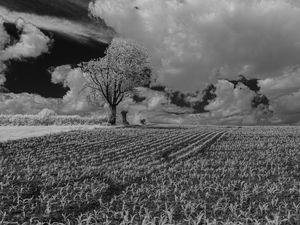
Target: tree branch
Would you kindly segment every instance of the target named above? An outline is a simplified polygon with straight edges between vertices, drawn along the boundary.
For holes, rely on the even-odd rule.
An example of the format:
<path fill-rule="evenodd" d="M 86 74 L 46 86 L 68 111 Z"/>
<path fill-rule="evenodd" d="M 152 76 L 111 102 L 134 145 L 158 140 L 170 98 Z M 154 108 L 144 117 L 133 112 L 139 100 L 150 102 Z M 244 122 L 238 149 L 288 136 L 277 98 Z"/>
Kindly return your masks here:
<path fill-rule="evenodd" d="M 117 101 L 116 105 L 119 105 L 122 101 L 123 100 L 125 95 L 124 96 L 124 92 L 120 97 L 121 98 Z"/>

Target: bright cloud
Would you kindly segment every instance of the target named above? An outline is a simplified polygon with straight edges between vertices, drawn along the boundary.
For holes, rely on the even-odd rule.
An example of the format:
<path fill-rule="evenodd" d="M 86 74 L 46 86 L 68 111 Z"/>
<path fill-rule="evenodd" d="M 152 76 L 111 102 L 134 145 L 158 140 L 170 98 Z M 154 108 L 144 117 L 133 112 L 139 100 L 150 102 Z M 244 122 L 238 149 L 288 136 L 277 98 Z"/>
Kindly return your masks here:
<path fill-rule="evenodd" d="M 53 99 L 47 99 L 42 97 L 38 95 L 24 93 L 22 94 L 15 94 L 9 93 L 11 94 L 1 94 L 0 97 L 0 110 L 1 114 L 35 114 L 39 112 L 43 109 L 46 108 L 50 108 L 56 110 L 59 102 L 57 100 Z"/>
<path fill-rule="evenodd" d="M 4 114 L 35 114 L 41 111 L 42 109 L 47 108 L 54 110 L 57 114 L 88 114 L 97 110 L 100 110 L 88 104 L 87 100 L 88 90 L 84 88 L 85 79 L 80 69 L 73 69 L 68 65 L 58 67 L 53 71 L 52 76 L 52 82 L 58 84 L 59 82 L 70 89 L 65 96 L 61 99 L 57 99 L 45 98 L 38 95 L 24 93 L 22 94 L 4 94 L 0 96 L 0 112 Z"/>
<path fill-rule="evenodd" d="M 67 86 L 67 79 L 72 69 L 70 65 L 64 65 L 62 66 L 56 67 L 52 73 L 51 78 L 52 83 L 56 84 L 60 83 L 64 85 L 65 86 Z"/>
<path fill-rule="evenodd" d="M 26 23 L 23 19 L 18 19 L 15 23 L 17 28 L 21 33 L 19 42 L 13 45 L 8 47 L 3 51 L 1 56 L 0 57 L 1 60 L 16 59 L 18 59 L 32 57 L 34 58 L 39 56 L 44 53 L 47 53 L 49 50 L 49 46 L 51 42 L 50 38 L 48 37 L 43 33 L 36 27 L 30 23 Z"/>
<path fill-rule="evenodd" d="M 26 23 L 24 20 L 19 18 L 15 21 L 16 27 L 20 33 L 20 40 L 16 43 L 9 45 L 10 37 L 7 33 L 3 25 L 5 19 L 0 18 L 0 76 L 0 85 L 4 84 L 6 80 L 5 76 L 5 72 L 6 68 L 5 61 L 12 59 L 18 59 L 20 60 L 24 58 L 35 58 L 49 51 L 49 47 L 51 44 L 51 40 L 45 35 L 36 27 L 30 23 Z"/>
<path fill-rule="evenodd" d="M 206 109 L 210 111 L 208 118 L 218 118 L 218 120 L 223 122 L 225 118 L 230 118 L 237 117 L 239 122 L 241 121 L 245 121 L 249 122 L 249 118 L 255 124 L 261 121 L 266 121 L 269 123 L 279 123 L 284 124 L 288 123 L 292 124 L 300 122 L 300 68 L 286 70 L 282 75 L 275 77 L 269 77 L 258 81 L 258 85 L 260 89 L 258 94 L 266 96 L 269 101 L 269 106 L 263 104 L 256 108 L 253 105 L 253 100 L 257 93 L 253 92 L 247 87 L 240 83 L 235 88 L 232 83 L 225 80 L 219 80 L 216 85 L 216 93 L 217 98 L 211 102 L 206 108 Z"/>
<path fill-rule="evenodd" d="M 104 19 L 107 24 L 115 29 L 120 35 L 136 40 L 149 49 L 161 81 L 172 87 L 190 89 L 198 89 L 211 80 L 216 71 L 222 71 L 223 76 L 235 76 L 241 72 L 247 75 L 263 77 L 277 76 L 288 67 L 293 66 L 299 63 L 300 53 L 300 9 L 293 1 L 277 0 L 255 0 L 251 1 L 229 0 L 169 0 L 165 1 L 157 0 L 96 0 L 90 3 L 89 7 L 92 14 Z"/>
<path fill-rule="evenodd" d="M 247 113 L 252 110 L 251 103 L 255 95 L 255 92 L 251 91 L 249 88 L 242 84 L 240 84 L 236 87 L 231 83 L 225 80 L 219 80 L 216 86 L 216 92 L 217 98 L 209 104 L 206 108 L 207 110 L 211 111 L 213 117 L 226 117 L 236 115 L 236 114 Z"/>
<path fill-rule="evenodd" d="M 70 89 L 67 93 L 62 100 L 62 105 L 60 110 L 64 113 L 89 112 L 96 109 L 92 106 L 91 106 L 87 100 L 87 97 L 90 91 L 84 86 L 86 81 L 84 75 L 80 69 L 72 69 L 70 65 L 65 65 L 56 68 L 52 74 L 52 82 L 57 84 L 62 83 L 66 87 Z"/>
<path fill-rule="evenodd" d="M 232 82 L 225 80 L 219 80 L 215 85 L 216 89 L 215 93 L 216 97 L 204 108 L 210 112 L 192 116 L 190 116 L 197 120 L 193 122 L 196 122 L 210 124 L 238 124 L 242 125 L 249 124 L 253 125 L 258 124 L 268 124 L 273 123 L 274 119 L 273 114 L 273 108 L 269 105 L 262 101 L 254 105 L 254 99 L 259 98 L 263 98 L 261 94 L 255 92 L 249 89 L 247 86 L 240 82 L 235 86 Z"/>

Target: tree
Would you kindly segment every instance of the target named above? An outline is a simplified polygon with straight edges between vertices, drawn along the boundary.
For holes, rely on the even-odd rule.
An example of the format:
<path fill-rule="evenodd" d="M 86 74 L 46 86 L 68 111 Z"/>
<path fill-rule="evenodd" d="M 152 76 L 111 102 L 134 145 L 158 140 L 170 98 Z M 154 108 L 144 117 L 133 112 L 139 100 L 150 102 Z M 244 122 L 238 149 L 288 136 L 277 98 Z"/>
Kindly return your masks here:
<path fill-rule="evenodd" d="M 85 75 L 87 82 L 86 86 L 90 89 L 91 92 L 90 101 L 99 102 L 103 97 L 109 106 L 110 110 L 110 114 L 109 123 L 115 126 L 116 122 L 117 107 L 128 94 L 132 93 L 136 87 L 149 85 L 151 78 L 151 73 L 149 57 L 145 49 L 132 41 L 120 38 L 114 38 L 106 51 L 106 57 L 95 59 L 88 62 L 81 63 L 80 66 Z M 123 122 L 127 123 L 126 113 L 122 111 Z"/>

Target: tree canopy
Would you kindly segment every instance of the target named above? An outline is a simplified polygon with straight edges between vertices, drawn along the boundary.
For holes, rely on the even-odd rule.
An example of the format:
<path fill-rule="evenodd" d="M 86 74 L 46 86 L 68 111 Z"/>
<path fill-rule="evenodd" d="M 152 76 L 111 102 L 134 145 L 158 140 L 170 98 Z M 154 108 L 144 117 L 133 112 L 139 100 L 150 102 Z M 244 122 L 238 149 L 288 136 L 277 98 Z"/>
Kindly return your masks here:
<path fill-rule="evenodd" d="M 113 113 L 115 113 L 116 108 L 123 100 L 127 93 L 132 92 L 137 87 L 150 85 L 151 79 L 151 69 L 149 56 L 145 48 L 132 41 L 120 38 L 114 38 L 106 51 L 106 57 L 95 59 L 88 62 L 81 63 L 80 66 L 85 75 L 87 82 L 86 86 L 91 90 L 90 101 L 99 101 L 102 97 L 108 103 Z"/>

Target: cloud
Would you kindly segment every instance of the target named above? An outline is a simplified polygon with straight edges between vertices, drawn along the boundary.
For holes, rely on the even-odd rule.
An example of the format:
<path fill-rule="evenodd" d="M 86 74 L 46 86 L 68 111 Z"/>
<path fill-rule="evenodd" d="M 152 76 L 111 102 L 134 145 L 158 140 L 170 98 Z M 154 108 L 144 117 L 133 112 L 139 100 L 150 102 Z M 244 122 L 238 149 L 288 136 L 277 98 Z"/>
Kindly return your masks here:
<path fill-rule="evenodd" d="M 67 79 L 72 68 L 70 65 L 64 65 L 56 67 L 52 73 L 51 78 L 51 82 L 55 84 L 59 84 L 60 83 L 64 85 L 65 86 L 67 86 Z"/>
<path fill-rule="evenodd" d="M 70 111 L 87 111 L 91 110 L 91 108 L 86 99 L 88 92 L 88 90 L 84 89 L 85 79 L 80 69 L 75 69 L 70 71 L 66 80 L 66 84 L 71 89 L 67 93 L 63 98 L 63 100 L 64 106 L 63 111 L 69 112 Z"/>
<path fill-rule="evenodd" d="M 10 38 L 3 25 L 4 21 L 4 20 L 1 16 L 0 18 L 0 50 L 2 51 L 8 43 L 10 39 Z"/>
<path fill-rule="evenodd" d="M 50 108 L 56 110 L 59 102 L 55 99 L 47 99 L 37 95 L 25 93 L 19 94 L 8 93 L 10 94 L 1 94 L 0 97 L 0 110 L 1 114 L 36 114 L 45 108 Z"/>
<path fill-rule="evenodd" d="M 0 15 L 0 85 L 4 84 L 4 83 L 6 80 L 4 72 L 6 68 L 5 64 L 2 62 L 1 57 L 7 44 L 9 43 L 10 39 L 10 37 L 6 31 L 3 25 L 4 21 L 4 20 Z"/>
<path fill-rule="evenodd" d="M 90 13 L 104 19 L 107 24 L 115 29 L 120 35 L 136 40 L 148 48 L 153 58 L 153 62 L 159 75 L 159 81 L 169 86 L 181 89 L 198 89 L 214 80 L 214 75 L 221 70 L 222 76 L 231 77 L 243 73 L 249 77 L 257 76 L 261 78 L 278 76 L 288 67 L 299 64 L 300 52 L 300 9 L 294 1 L 276 0 L 255 0 L 251 1 L 229 0 L 169 0 L 165 1 L 157 0 L 95 0 L 89 4 Z"/>
<path fill-rule="evenodd" d="M 99 98 L 99 105 L 89 103 L 88 98 L 90 94 L 90 90 L 85 87 L 85 74 L 78 68 L 73 68 L 69 65 L 65 65 L 54 68 L 52 72 L 51 81 L 55 84 L 62 84 L 70 89 L 62 99 L 44 98 L 38 95 L 23 93 L 25 94 L 7 94 L 1 95 L 0 102 L 0 112 L 4 114 L 35 114 L 46 108 L 53 110 L 59 114 L 78 115 L 90 115 L 96 113 L 107 113 L 107 109 L 105 107 L 105 102 Z M 163 106 L 162 105 L 168 102 L 166 95 L 163 93 L 144 88 L 138 88 L 137 91 L 139 96 L 143 97 L 143 101 L 138 103 L 134 102 L 132 98 L 128 97 L 120 104 L 118 110 L 128 110 L 130 115 L 130 121 L 140 121 L 136 118 L 143 116 L 150 111 L 161 110 Z"/>
<path fill-rule="evenodd" d="M 271 77 L 258 81 L 258 84 L 260 88 L 262 93 L 267 95 L 272 99 L 274 99 L 283 96 L 288 95 L 297 91 L 300 89 L 300 68 L 293 68 L 295 69 L 290 69 L 286 71 L 280 76 L 275 77 Z"/>
<path fill-rule="evenodd" d="M 239 79 L 236 83 L 232 81 L 224 80 L 218 80 L 214 87 L 213 94 L 215 98 L 210 100 L 205 107 L 206 113 L 198 114 L 187 117 L 192 118 L 195 123 L 216 124 L 249 125 L 266 124 L 270 124 L 274 123 L 273 110 L 272 106 L 270 105 L 267 97 L 253 90 L 252 90 L 241 81 Z"/>
<path fill-rule="evenodd" d="M 258 124 L 262 123 L 267 124 L 295 124 L 300 122 L 300 67 L 287 70 L 281 75 L 276 77 L 268 77 L 257 81 L 257 86 L 258 90 L 252 90 L 243 83 L 243 79 L 233 80 L 220 80 L 214 85 L 216 88 L 215 92 L 216 98 L 209 103 L 205 108 L 209 113 L 198 115 L 199 121 L 210 121 L 210 123 L 227 124 Z M 249 80 L 244 77 L 244 80 Z"/>
<path fill-rule="evenodd" d="M 0 57 L 0 59 L 4 61 L 10 59 L 32 58 L 35 58 L 49 51 L 49 47 L 51 43 L 51 41 L 49 37 L 48 37 L 43 33 L 36 27 L 30 23 L 26 23 L 24 20 L 19 18 L 15 22 L 17 29 L 21 32 L 20 39 L 16 44 L 9 46 L 5 48 Z"/>
<path fill-rule="evenodd" d="M 64 113 L 87 113 L 97 109 L 88 102 L 87 98 L 89 94 L 89 90 L 84 87 L 86 81 L 82 72 L 79 68 L 72 69 L 71 65 L 64 65 L 56 68 L 55 69 L 52 74 L 52 82 L 56 84 L 60 83 L 69 88 L 70 89 L 67 93 L 62 100 L 62 105 L 60 111 Z"/>
<path fill-rule="evenodd" d="M 212 117 L 227 117 L 232 116 L 238 114 L 247 113 L 252 110 L 251 103 L 255 95 L 256 94 L 247 87 L 240 83 L 235 88 L 233 84 L 225 80 L 219 80 L 216 85 L 216 90 L 215 95 L 216 93 L 217 98 L 208 105 L 205 109 L 211 112 Z"/>
<path fill-rule="evenodd" d="M 270 102 L 274 108 L 274 110 L 278 118 L 281 123 L 295 123 L 300 121 L 300 68 L 296 68 L 285 71 L 281 76 L 271 78 L 267 78 L 259 81 L 258 84 L 261 88 L 260 92 L 267 96 L 271 100 Z"/>
<path fill-rule="evenodd" d="M 88 90 L 84 88 L 85 79 L 83 74 L 80 69 L 72 69 L 70 65 L 63 65 L 65 66 L 60 66 L 54 69 L 52 73 L 52 82 L 56 84 L 60 83 L 69 88 L 69 90 L 66 94 L 62 99 L 45 98 L 38 95 L 25 93 L 19 94 L 5 94 L 1 95 L 0 100 L 0 112 L 4 114 L 35 114 L 46 108 L 54 110 L 57 114 L 66 114 L 73 115 L 77 114 L 82 115 L 87 115 L 97 111 L 101 111 L 99 108 L 89 105 L 87 100 Z"/>
<path fill-rule="evenodd" d="M 0 15 L 6 20 L 10 22 L 15 22 L 18 18 L 22 18 L 27 21 L 39 28 L 44 29 L 61 32 L 72 36 L 76 36 L 77 38 L 81 38 L 84 40 L 91 38 L 97 40 L 101 42 L 106 43 L 110 40 L 112 36 L 112 32 L 107 28 L 98 24 L 89 23 L 85 22 L 79 23 L 81 22 L 75 22 L 70 20 L 53 17 L 47 16 L 42 16 L 23 12 L 19 12 L 11 11 L 1 6 L 0 7 Z"/>
<path fill-rule="evenodd" d="M 274 101 L 276 112 L 282 123 L 289 123 L 291 124 L 300 122 L 300 90 L 296 91 L 298 92 L 291 93 L 293 94 L 283 96 L 275 100 Z"/>
<path fill-rule="evenodd" d="M 49 51 L 49 47 L 51 44 L 50 38 L 43 34 L 38 28 L 31 24 L 26 22 L 22 18 L 17 19 L 14 23 L 15 23 L 16 27 L 20 33 L 20 39 L 15 43 L 11 44 L 10 41 L 11 40 L 9 35 L 6 31 L 3 25 L 5 21 L 1 16 L 0 19 L 0 77 L 0 85 L 4 84 L 6 80 L 5 73 L 6 67 L 5 62 L 11 59 L 17 59 L 21 60 L 25 58 L 35 58 Z"/>

